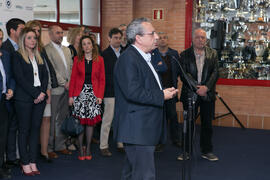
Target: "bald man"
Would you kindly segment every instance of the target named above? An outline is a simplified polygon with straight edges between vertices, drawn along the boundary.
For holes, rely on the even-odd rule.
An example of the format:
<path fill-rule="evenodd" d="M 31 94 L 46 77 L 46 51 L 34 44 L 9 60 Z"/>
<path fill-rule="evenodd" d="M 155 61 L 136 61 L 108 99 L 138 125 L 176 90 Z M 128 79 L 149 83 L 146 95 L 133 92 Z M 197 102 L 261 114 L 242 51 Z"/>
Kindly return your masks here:
<path fill-rule="evenodd" d="M 56 73 L 57 80 L 59 86 L 55 88 L 52 88 L 51 93 L 51 122 L 49 143 L 48 150 L 48 154 L 50 158 L 56 158 L 59 156 L 54 152 L 58 152 L 62 154 L 71 154 L 71 152 L 66 149 L 65 143 L 67 138 L 61 131 L 61 125 L 65 118 L 69 115 L 68 106 L 68 96 L 69 84 L 72 67 L 72 57 L 69 48 L 61 45 L 63 38 L 63 29 L 59 26 L 56 25 L 49 27 L 49 34 L 51 41 L 48 45 L 44 46 L 49 59 L 53 66 Z"/>
<path fill-rule="evenodd" d="M 212 120 L 214 119 L 215 103 L 215 86 L 218 79 L 218 59 L 217 52 L 213 49 L 206 46 L 206 40 L 207 42 L 206 33 L 204 30 L 199 28 L 194 31 L 193 38 L 193 46 L 187 49 L 180 54 L 180 62 L 185 72 L 189 76 L 190 80 L 197 84 L 197 88 L 190 90 L 188 83 L 182 74 L 180 74 L 181 79 L 183 83 L 181 95 L 180 100 L 183 104 L 183 109 L 188 112 L 188 98 L 191 98 L 190 94 L 193 92 L 193 95 L 197 97 L 195 104 L 195 115 L 198 111 L 198 107 L 200 107 L 200 111 L 201 127 L 200 137 L 201 157 L 210 161 L 217 161 L 218 157 L 213 154 L 212 136 L 213 132 L 212 127 Z M 188 136 L 186 139 L 186 144 L 185 148 L 188 153 L 189 147 Z M 183 155 L 178 156 L 178 160 L 183 160 Z M 190 133 L 193 134 L 193 132 Z"/>

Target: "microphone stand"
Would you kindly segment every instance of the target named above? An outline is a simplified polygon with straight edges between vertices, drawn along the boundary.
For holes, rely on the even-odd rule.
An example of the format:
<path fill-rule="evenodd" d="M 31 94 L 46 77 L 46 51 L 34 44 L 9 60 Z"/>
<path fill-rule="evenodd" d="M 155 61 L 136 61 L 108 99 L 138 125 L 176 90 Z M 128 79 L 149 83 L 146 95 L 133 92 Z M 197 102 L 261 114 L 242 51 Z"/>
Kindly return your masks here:
<path fill-rule="evenodd" d="M 183 146 L 184 150 L 183 155 L 183 159 L 182 174 L 182 179 L 184 180 L 186 176 L 185 172 L 186 166 L 187 155 L 186 148 L 185 149 L 186 145 L 187 124 L 188 119 L 187 121 L 188 115 L 187 117 L 188 112 L 186 111 L 184 111 L 183 114 L 184 119 L 183 126 Z"/>
<path fill-rule="evenodd" d="M 195 104 L 197 97 L 196 93 L 195 93 L 197 90 L 197 85 L 195 81 L 193 80 L 186 74 L 181 65 L 178 61 L 174 56 L 171 56 L 178 65 L 180 70 L 180 73 L 182 73 L 183 77 L 187 83 L 190 90 L 189 96 L 188 99 L 188 111 L 184 111 L 184 116 L 183 135 L 183 157 L 182 176 L 182 180 L 185 180 L 186 178 L 186 160 L 188 160 L 188 155 L 189 157 L 188 170 L 188 180 L 191 180 L 191 162 L 192 146 L 192 142 L 191 129 L 192 129 L 191 125 L 195 120 Z M 186 140 L 187 131 L 188 131 L 189 151 L 187 155 L 186 146 Z M 188 125 L 188 130 L 187 128 Z"/>

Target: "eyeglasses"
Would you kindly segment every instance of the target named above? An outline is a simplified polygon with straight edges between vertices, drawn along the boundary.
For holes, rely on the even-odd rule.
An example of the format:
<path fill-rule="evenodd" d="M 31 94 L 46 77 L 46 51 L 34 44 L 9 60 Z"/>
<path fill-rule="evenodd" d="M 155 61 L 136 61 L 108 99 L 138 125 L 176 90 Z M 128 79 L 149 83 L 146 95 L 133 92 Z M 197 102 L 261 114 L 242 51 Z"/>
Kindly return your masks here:
<path fill-rule="evenodd" d="M 152 35 L 152 36 L 157 32 L 153 31 L 148 33 L 143 33 L 142 36 L 145 35 Z"/>

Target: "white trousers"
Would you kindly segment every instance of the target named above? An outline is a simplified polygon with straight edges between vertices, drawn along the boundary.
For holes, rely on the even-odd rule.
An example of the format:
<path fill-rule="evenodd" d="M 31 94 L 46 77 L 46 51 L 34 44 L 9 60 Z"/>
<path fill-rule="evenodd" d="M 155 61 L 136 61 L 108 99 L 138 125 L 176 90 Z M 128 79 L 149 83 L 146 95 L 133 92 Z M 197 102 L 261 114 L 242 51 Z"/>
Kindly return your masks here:
<path fill-rule="evenodd" d="M 113 97 L 109 97 L 111 98 L 105 98 L 103 99 L 104 105 L 104 112 L 101 126 L 100 139 L 100 149 L 105 149 L 109 147 L 108 142 L 110 130 L 112 122 L 114 115 L 115 98 Z"/>

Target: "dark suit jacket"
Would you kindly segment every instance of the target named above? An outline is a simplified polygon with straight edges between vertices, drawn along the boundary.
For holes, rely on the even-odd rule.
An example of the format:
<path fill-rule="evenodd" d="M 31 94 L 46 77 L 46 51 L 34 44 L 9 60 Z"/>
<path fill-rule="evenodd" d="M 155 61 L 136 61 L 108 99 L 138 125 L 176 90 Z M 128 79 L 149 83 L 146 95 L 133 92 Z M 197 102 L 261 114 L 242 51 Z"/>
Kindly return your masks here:
<path fill-rule="evenodd" d="M 114 136 L 117 141 L 131 144 L 142 145 L 155 145 L 159 143 L 164 143 L 166 138 L 166 123 L 163 111 L 164 95 L 157 82 L 150 68 L 147 63 L 139 53 L 133 46 L 129 46 L 119 58 L 115 66 L 114 73 L 115 103 L 115 110 L 113 126 Z"/>
<path fill-rule="evenodd" d="M 103 58 L 104 58 L 105 76 L 105 88 L 104 97 L 113 97 L 115 96 L 114 92 L 114 88 L 113 73 L 114 67 L 117 60 L 118 59 L 113 50 L 110 45 L 109 47 L 105 49 L 102 53 Z M 121 49 L 121 51 L 120 54 L 122 51 Z"/>
<path fill-rule="evenodd" d="M 15 80 L 13 78 L 13 74 L 11 72 L 11 67 L 10 58 L 9 54 L 5 51 L 4 50 L 0 50 L 2 52 L 2 56 L 0 57 L 2 60 L 2 62 L 4 67 L 6 78 L 6 84 L 7 90 L 10 89 L 12 89 L 14 93 L 15 91 Z M 3 87 L 3 83 L 2 85 L 3 79 L 3 78 L 0 72 L 0 94 L 2 93 Z M 1 101 L 1 97 L 0 95 L 0 99 Z"/>
<path fill-rule="evenodd" d="M 201 84 L 207 86 L 208 89 L 207 98 L 202 98 L 202 100 L 211 101 L 215 100 L 215 86 L 218 79 L 218 59 L 217 52 L 213 49 L 206 47 L 205 50 L 205 58 L 202 75 Z M 191 47 L 184 51 L 180 54 L 180 62 L 184 70 L 190 79 L 190 80 L 196 82 L 197 84 L 197 71 L 196 60 L 193 47 Z M 188 99 L 188 94 L 190 91 L 190 89 L 186 80 L 181 72 L 180 76 L 183 83 L 182 88 L 180 100 L 184 103 L 187 103 Z"/>
<path fill-rule="evenodd" d="M 160 75 L 160 73 L 166 72 L 168 68 L 166 64 L 162 58 L 160 53 L 159 52 L 158 48 L 157 48 L 153 50 L 151 54 L 151 62 L 153 66 L 159 75 Z"/>
<path fill-rule="evenodd" d="M 44 48 L 40 53 L 42 58 L 43 58 L 44 62 L 47 64 L 49 72 L 51 83 L 51 88 L 56 88 L 58 87 L 58 83 L 56 75 L 56 73 L 52 64 L 48 57 L 47 53 L 46 52 Z"/>
<path fill-rule="evenodd" d="M 15 50 L 12 44 L 8 38 L 5 42 L 4 41 L 1 48 L 9 53 L 11 53 L 15 52 Z"/>
<path fill-rule="evenodd" d="M 48 73 L 45 64 L 38 64 L 39 80 L 40 78 L 41 86 L 39 87 L 34 87 L 34 83 L 33 68 L 31 63 L 26 63 L 21 55 L 17 52 L 15 52 L 13 58 L 14 56 L 13 69 L 14 73 L 14 77 L 16 82 L 16 86 L 15 97 L 14 97 L 16 101 L 33 102 L 40 94 L 42 92 L 46 94 L 46 92 L 48 84 Z"/>
<path fill-rule="evenodd" d="M 169 48 L 167 52 L 168 57 L 169 56 L 171 64 L 172 77 L 173 82 L 173 86 L 177 89 L 178 84 L 178 80 L 177 79 L 180 74 L 180 71 L 179 66 L 176 61 L 179 61 L 180 58 L 177 51 L 173 49 Z M 162 73 L 167 71 L 167 67 L 165 62 L 164 62 L 158 49 L 159 48 L 157 48 L 153 51 L 155 55 L 154 56 L 152 52 L 152 58 L 151 60 L 153 65 L 158 73 Z"/>
<path fill-rule="evenodd" d="M 177 51 L 173 49 L 169 48 L 166 54 L 169 56 L 171 64 L 171 69 L 172 77 L 173 87 L 177 89 L 178 87 L 178 76 L 180 75 L 180 71 L 178 63 L 175 61 L 179 61 L 179 56 Z M 151 61 L 156 70 L 159 74 L 160 76 L 163 72 L 164 74 L 168 69 L 166 64 L 162 58 L 160 53 L 157 47 L 152 53 Z M 178 98 L 176 97 L 173 99 L 176 101 L 178 101 Z"/>

